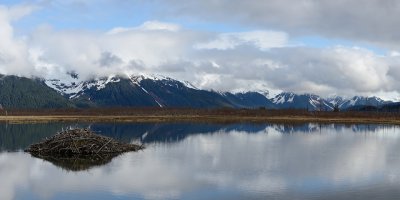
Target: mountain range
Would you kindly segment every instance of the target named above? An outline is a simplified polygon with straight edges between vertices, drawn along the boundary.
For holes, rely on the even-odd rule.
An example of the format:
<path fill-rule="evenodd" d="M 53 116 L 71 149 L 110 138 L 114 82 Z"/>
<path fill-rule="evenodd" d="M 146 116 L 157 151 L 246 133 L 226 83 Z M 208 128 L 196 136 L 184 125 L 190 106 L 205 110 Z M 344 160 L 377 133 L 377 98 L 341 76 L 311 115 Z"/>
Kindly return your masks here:
<path fill-rule="evenodd" d="M 179 81 L 168 77 L 160 76 L 130 75 L 132 76 L 112 76 L 84 81 L 80 81 L 77 74 L 70 74 L 72 79 L 68 81 L 63 81 L 56 79 L 47 80 L 39 78 L 28 78 L 9 75 L 0 75 L 0 104 L 5 108 L 28 108 L 32 109 L 43 108 L 64 108 L 73 107 L 78 108 L 101 107 L 177 107 L 200 108 L 219 108 L 223 107 L 238 108 L 295 109 L 306 109 L 311 111 L 322 110 L 331 111 L 336 107 L 341 110 L 353 109 L 367 106 L 380 107 L 394 104 L 390 101 L 385 101 L 377 97 L 368 97 L 356 96 L 352 98 L 345 98 L 338 96 L 327 98 L 323 98 L 317 95 L 311 94 L 297 94 L 290 92 L 284 92 L 272 97 L 268 96 L 268 91 L 262 92 L 256 92 L 252 91 L 236 93 L 207 90 L 198 89 L 190 83 L 186 81 Z"/>

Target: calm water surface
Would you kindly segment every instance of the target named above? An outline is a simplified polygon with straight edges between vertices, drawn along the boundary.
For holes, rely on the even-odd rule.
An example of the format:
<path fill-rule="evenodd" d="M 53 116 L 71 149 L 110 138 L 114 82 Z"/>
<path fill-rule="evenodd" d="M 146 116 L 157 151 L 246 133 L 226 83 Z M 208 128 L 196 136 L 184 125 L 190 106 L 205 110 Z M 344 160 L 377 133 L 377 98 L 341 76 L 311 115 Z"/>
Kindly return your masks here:
<path fill-rule="evenodd" d="M 21 199 L 400 199 L 400 128 L 395 126 L 359 125 L 326 125 L 306 124 L 302 125 L 246 124 L 224 125 L 196 124 L 29 124 L 13 125 L 8 124 L 0 124 L 0 200 Z M 147 147 L 144 151 L 127 153 L 101 164 L 94 165 L 78 163 L 63 163 L 35 158 L 20 151 L 29 145 L 71 126 L 76 127 L 89 127 L 97 132 L 125 142 L 144 143 Z"/>

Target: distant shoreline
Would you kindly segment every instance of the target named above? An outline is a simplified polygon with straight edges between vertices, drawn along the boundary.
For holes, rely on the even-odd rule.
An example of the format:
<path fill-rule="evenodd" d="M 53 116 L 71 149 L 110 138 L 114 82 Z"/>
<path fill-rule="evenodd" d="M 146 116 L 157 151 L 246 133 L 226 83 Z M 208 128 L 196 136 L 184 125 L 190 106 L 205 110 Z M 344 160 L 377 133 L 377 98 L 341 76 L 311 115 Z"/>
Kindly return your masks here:
<path fill-rule="evenodd" d="M 226 116 L 6 116 L 0 116 L 0 122 L 6 122 L 18 124 L 21 123 L 39 123 L 62 122 L 81 122 L 114 123 L 165 123 L 180 122 L 203 123 L 330 123 L 353 124 L 387 124 L 400 125 L 400 119 L 382 118 L 377 119 L 373 118 L 324 118 L 301 116 L 278 116 L 270 117 Z"/>
<path fill-rule="evenodd" d="M 400 113 L 355 112 L 311 112 L 303 110 L 282 110 L 242 109 L 171 109 L 145 108 L 139 109 L 135 108 L 112 108 L 108 109 L 54 110 L 16 110 L 8 111 L 7 116 L 3 113 L 0 117 L 0 122 L 17 123 L 38 123 L 61 122 L 87 122 L 110 123 L 170 123 L 177 122 L 200 123 L 332 123 L 355 124 L 387 124 L 400 125 Z"/>

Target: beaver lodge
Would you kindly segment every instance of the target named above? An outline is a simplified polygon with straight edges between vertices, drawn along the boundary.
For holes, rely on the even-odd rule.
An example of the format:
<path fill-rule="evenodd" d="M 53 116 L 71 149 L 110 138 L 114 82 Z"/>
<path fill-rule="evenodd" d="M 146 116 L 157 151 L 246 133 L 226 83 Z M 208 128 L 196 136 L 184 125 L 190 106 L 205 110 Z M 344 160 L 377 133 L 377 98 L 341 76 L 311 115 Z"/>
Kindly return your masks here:
<path fill-rule="evenodd" d="M 114 157 L 122 153 L 132 151 L 137 151 L 145 148 L 141 145 L 121 143 L 111 138 L 96 134 L 87 129 L 75 129 L 73 130 L 68 130 L 57 134 L 39 143 L 30 146 L 24 151 L 31 153 L 31 155 L 44 159 L 64 168 L 76 171 L 85 169 L 95 165 L 101 165 L 109 162 Z M 69 163 L 74 164 L 74 166 L 70 166 Z"/>
<path fill-rule="evenodd" d="M 137 151 L 143 148 L 142 146 L 133 144 L 129 144 L 121 143 L 111 138 L 99 135 L 96 134 L 87 129 L 73 129 L 75 130 L 70 130 L 59 133 L 39 143 L 32 145 L 24 151 L 27 152 L 44 155 L 75 155 L 73 154 L 86 155 L 98 154 L 100 155 L 105 154 L 109 154 L 122 153 L 132 151 Z"/>

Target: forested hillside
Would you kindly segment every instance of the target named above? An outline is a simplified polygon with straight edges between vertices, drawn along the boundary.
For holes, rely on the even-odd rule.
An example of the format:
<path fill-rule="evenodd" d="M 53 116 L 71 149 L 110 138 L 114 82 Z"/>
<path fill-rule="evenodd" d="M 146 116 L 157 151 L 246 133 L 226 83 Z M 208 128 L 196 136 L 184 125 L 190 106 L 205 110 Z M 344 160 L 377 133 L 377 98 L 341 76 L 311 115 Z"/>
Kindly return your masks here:
<path fill-rule="evenodd" d="M 22 109 L 29 108 L 52 108 L 71 107 L 72 105 L 70 102 L 55 91 L 47 86 L 42 80 L 38 79 L 31 79 L 22 77 L 12 76 L 8 76 L 0 75 L 0 103 L 3 108 L 18 108 Z"/>

